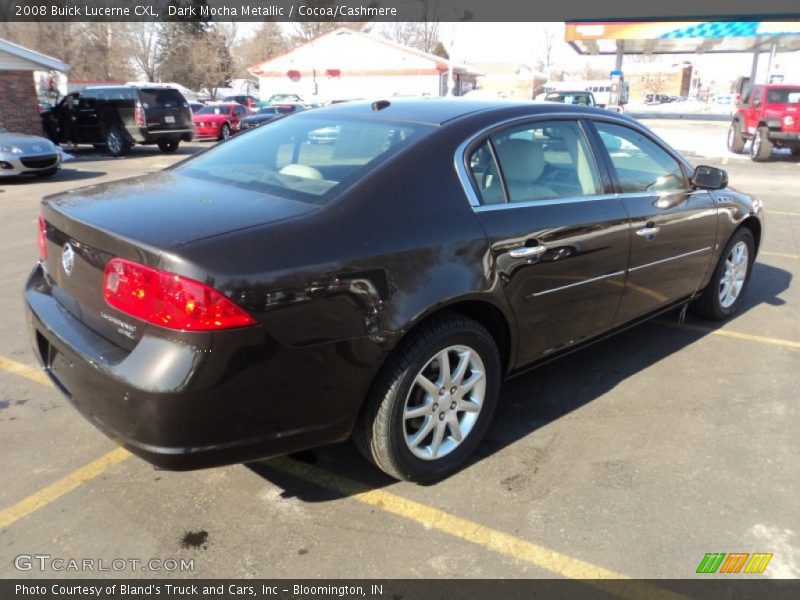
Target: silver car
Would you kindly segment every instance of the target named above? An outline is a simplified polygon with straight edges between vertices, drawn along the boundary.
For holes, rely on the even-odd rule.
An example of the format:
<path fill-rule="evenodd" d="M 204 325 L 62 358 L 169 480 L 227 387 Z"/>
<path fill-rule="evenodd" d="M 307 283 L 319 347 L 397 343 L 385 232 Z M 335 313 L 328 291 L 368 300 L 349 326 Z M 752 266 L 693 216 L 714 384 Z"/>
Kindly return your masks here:
<path fill-rule="evenodd" d="M 56 173 L 63 158 L 61 149 L 46 138 L 30 135 L 10 132 L 0 124 L 0 178 L 25 174 L 35 174 L 41 176 L 49 176 Z"/>

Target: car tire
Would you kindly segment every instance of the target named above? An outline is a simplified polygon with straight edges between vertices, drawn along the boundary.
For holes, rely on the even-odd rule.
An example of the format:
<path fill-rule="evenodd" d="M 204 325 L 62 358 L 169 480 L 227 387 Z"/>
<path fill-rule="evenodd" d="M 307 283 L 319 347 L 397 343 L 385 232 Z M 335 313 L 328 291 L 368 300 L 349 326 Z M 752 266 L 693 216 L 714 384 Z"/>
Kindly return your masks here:
<path fill-rule="evenodd" d="M 44 178 L 50 177 L 54 175 L 58 172 L 58 167 L 54 167 L 46 170 L 38 171 L 35 172 L 35 175 L 39 177 Z"/>
<path fill-rule="evenodd" d="M 218 139 L 219 140 L 225 140 L 230 138 L 231 136 L 231 129 L 228 123 L 224 123 L 221 128 L 220 131 L 220 135 Z"/>
<path fill-rule="evenodd" d="M 180 140 L 158 140 L 158 146 L 161 152 L 168 153 L 175 152 L 178 148 L 180 144 Z"/>
<path fill-rule="evenodd" d="M 722 254 L 709 283 L 698 298 L 692 302 L 691 309 L 694 314 L 702 318 L 710 320 L 723 320 L 728 318 L 736 312 L 740 307 L 749 282 L 755 255 L 755 242 L 751 231 L 744 226 L 736 231 L 729 241 Z"/>
<path fill-rule="evenodd" d="M 130 150 L 130 143 L 125 139 L 124 135 L 120 129 L 114 128 L 107 133 L 105 146 L 108 154 L 115 157 L 124 156 Z"/>
<path fill-rule="evenodd" d="M 496 343 L 489 332 L 477 322 L 461 315 L 445 313 L 432 319 L 410 334 L 387 361 L 376 378 L 357 422 L 353 435 L 354 442 L 364 456 L 387 474 L 398 479 L 419 482 L 435 481 L 452 473 L 465 463 L 486 432 L 496 406 L 502 378 L 502 366 Z M 440 366 L 448 356 L 449 374 L 445 377 Z"/>
<path fill-rule="evenodd" d="M 742 135 L 741 124 L 738 120 L 734 120 L 731 124 L 728 131 L 727 144 L 728 150 L 734 153 L 739 154 L 743 152 L 745 144 L 745 141 Z"/>
<path fill-rule="evenodd" d="M 773 144 L 769 141 L 768 136 L 769 131 L 767 127 L 763 126 L 757 128 L 751 143 L 750 156 L 753 161 L 758 162 L 762 162 L 766 161 L 770 158 L 773 148 Z"/>

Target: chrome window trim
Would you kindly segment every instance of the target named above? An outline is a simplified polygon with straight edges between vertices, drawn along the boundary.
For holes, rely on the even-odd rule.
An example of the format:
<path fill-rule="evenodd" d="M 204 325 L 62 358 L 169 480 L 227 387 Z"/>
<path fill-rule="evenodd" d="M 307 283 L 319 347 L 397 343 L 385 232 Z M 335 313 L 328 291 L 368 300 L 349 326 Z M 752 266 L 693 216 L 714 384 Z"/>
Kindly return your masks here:
<path fill-rule="evenodd" d="M 631 121 L 614 113 L 602 114 L 579 112 L 554 112 L 514 117 L 502 120 L 485 127 L 469 137 L 457 147 L 454 157 L 455 170 L 469 202 L 473 209 L 479 209 L 507 207 L 526 207 L 540 205 L 546 200 L 537 200 L 499 205 L 482 205 L 468 172 L 465 153 L 470 146 L 481 138 L 489 135 L 496 130 L 523 123 L 549 120 L 570 119 L 580 124 L 581 120 L 595 120 L 606 121 L 631 128 L 647 137 L 687 169 L 692 169 L 691 164 L 654 133 L 635 121 Z M 596 200 L 601 198 L 594 196 L 551 199 L 556 203 L 564 204 L 585 201 L 589 199 Z M 623 198 L 627 196 L 641 196 L 647 194 L 633 192 L 602 194 L 602 198 Z M 590 140 L 587 140 L 590 152 L 599 174 L 601 169 Z"/>
<path fill-rule="evenodd" d="M 617 196 L 613 194 L 595 194 L 597 195 L 573 197 L 544 199 L 499 204 L 481 205 L 474 207 L 475 212 L 486 212 L 496 210 L 506 210 L 516 208 L 557 205 L 596 201 L 616 200 Z"/>
<path fill-rule="evenodd" d="M 568 289 L 614 277 L 627 274 L 625 270 L 619 271 L 591 278 L 570 284 L 533 293 L 525 297 L 526 300 L 533 298 L 542 296 Z"/>
<path fill-rule="evenodd" d="M 628 268 L 628 273 L 633 272 L 653 266 L 661 264 L 679 259 L 711 250 L 710 246 L 688 252 L 678 255 L 659 260 L 634 267 Z"/>

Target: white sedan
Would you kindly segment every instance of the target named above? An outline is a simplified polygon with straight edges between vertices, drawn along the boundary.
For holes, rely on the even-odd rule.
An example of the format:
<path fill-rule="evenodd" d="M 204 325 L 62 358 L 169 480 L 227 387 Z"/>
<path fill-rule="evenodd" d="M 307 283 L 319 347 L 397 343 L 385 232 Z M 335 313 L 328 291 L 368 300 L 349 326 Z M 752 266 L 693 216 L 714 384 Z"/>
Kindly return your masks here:
<path fill-rule="evenodd" d="M 52 175 L 56 173 L 63 158 L 62 150 L 49 140 L 45 138 L 26 134 L 9 132 L 0 124 L 0 178 L 28 174 L 33 174 L 44 177 Z"/>

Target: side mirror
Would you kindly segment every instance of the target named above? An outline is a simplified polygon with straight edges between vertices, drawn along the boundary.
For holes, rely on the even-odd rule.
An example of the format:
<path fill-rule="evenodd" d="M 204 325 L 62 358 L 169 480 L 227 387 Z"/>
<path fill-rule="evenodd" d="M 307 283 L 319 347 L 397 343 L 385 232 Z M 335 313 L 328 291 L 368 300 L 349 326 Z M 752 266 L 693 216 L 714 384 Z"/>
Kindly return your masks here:
<path fill-rule="evenodd" d="M 711 190 L 721 189 L 727 187 L 728 183 L 728 175 L 725 170 L 710 166 L 701 165 L 696 168 L 692 177 L 691 182 L 695 188 Z"/>

